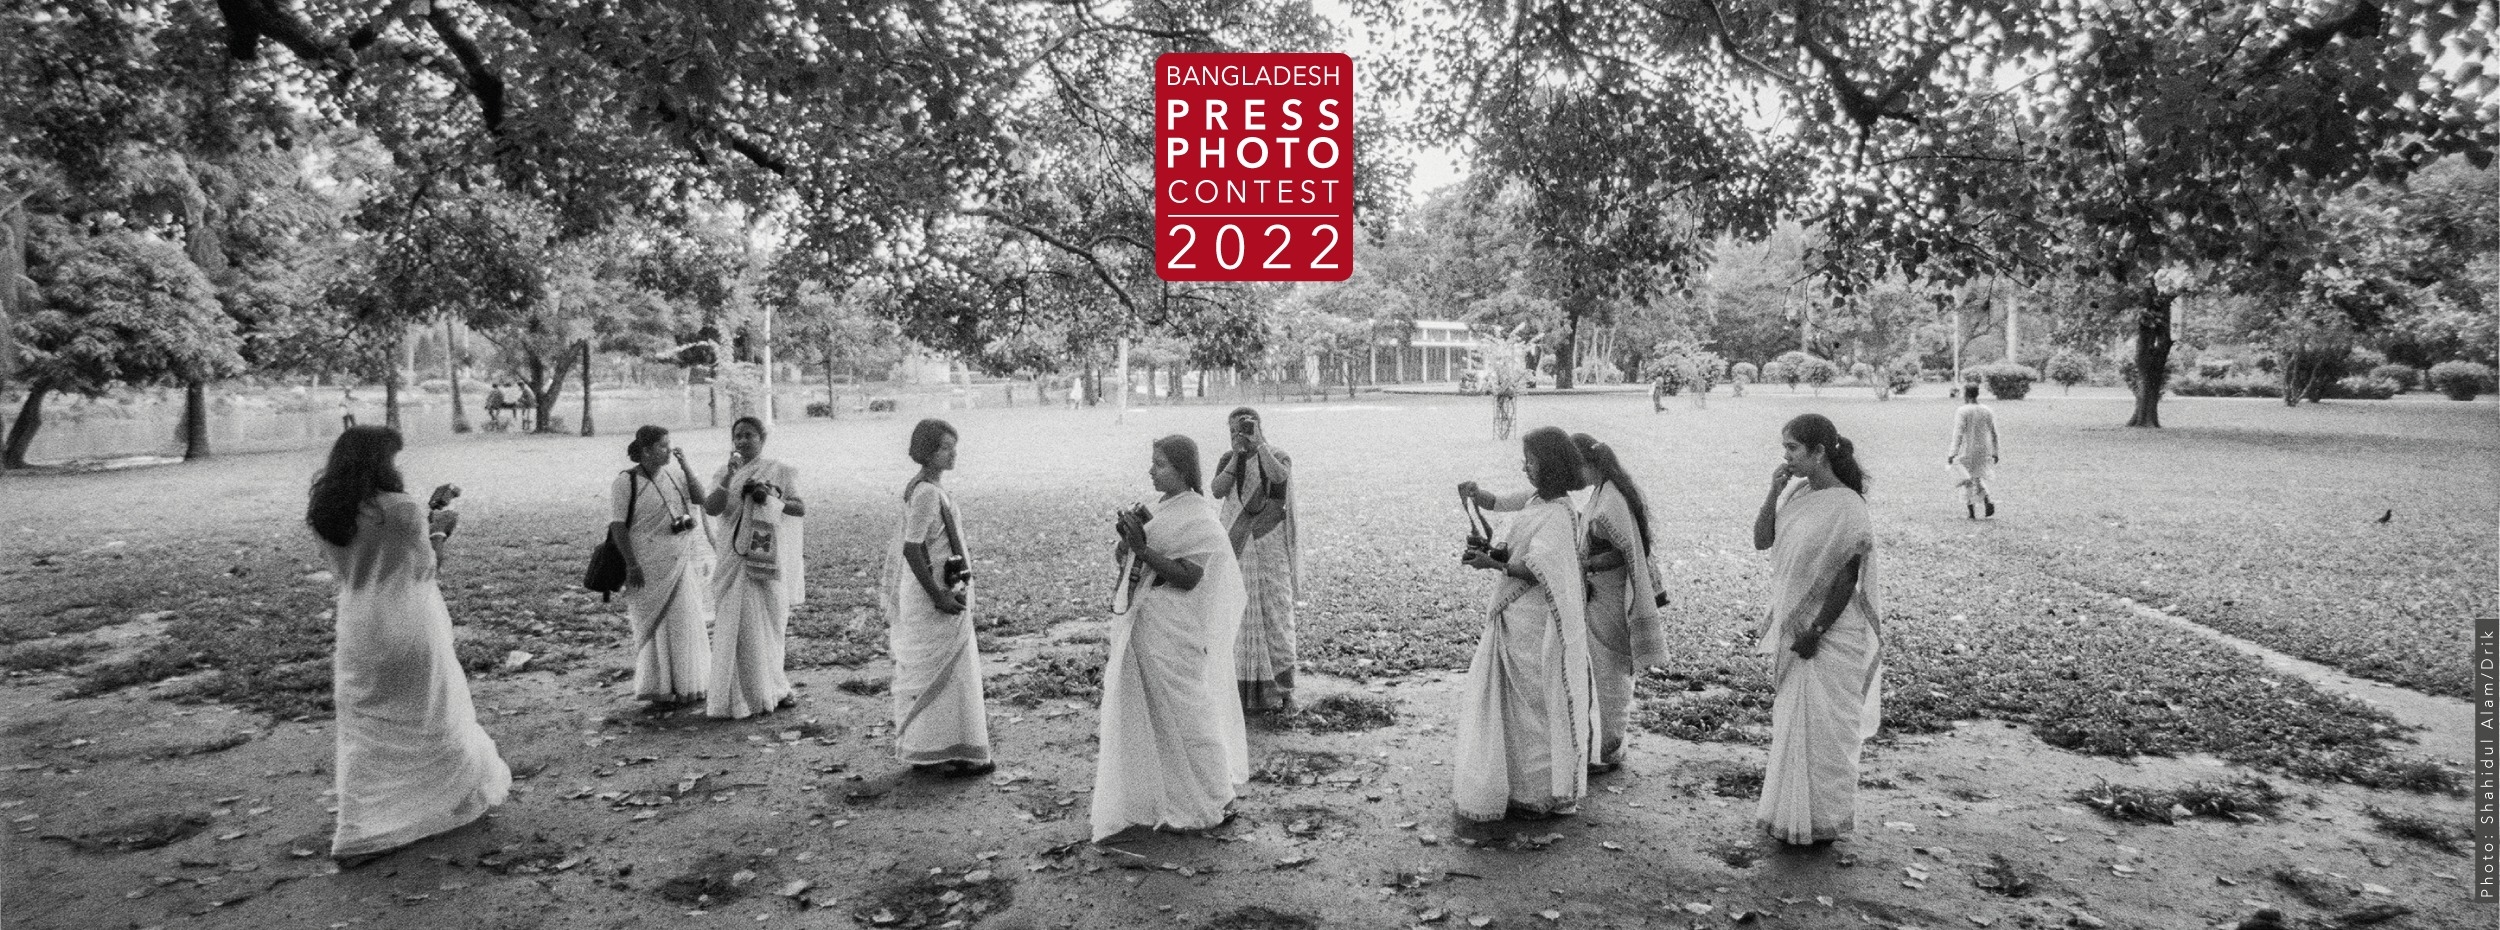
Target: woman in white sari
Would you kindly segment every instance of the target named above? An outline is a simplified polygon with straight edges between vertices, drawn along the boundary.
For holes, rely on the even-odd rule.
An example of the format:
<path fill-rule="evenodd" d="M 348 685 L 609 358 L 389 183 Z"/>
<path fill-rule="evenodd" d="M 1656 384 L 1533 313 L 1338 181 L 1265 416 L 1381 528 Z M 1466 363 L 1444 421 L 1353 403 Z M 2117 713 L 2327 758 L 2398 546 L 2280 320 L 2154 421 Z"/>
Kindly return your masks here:
<path fill-rule="evenodd" d="M 1581 520 L 1589 586 L 1588 623 L 1600 734 L 1590 768 L 1593 775 L 1617 771 L 1623 762 L 1635 681 L 1640 670 L 1665 660 L 1665 634 L 1659 610 L 1664 605 L 1663 582 L 1653 556 L 1649 517 L 1643 496 L 1611 447 L 1584 433 L 1571 437 L 1585 458 L 1584 482 L 1592 489 Z"/>
<path fill-rule="evenodd" d="M 1209 488 L 1222 505 L 1223 519 L 1242 572 L 1248 600 L 1235 650 L 1238 696 L 1246 712 L 1286 712 L 1292 708 L 1297 660 L 1295 609 L 1301 582 L 1296 506 L 1291 457 L 1267 442 L 1258 412 L 1242 406 L 1227 416 L 1232 449 L 1221 457 Z"/>
<path fill-rule="evenodd" d="M 1754 525 L 1755 548 L 1773 550 L 1769 605 L 1758 627 L 1759 651 L 1772 655 L 1775 689 L 1772 743 L 1756 820 L 1770 835 L 1788 844 L 1828 843 L 1854 829 L 1854 799 L 1862 741 L 1875 734 L 1880 721 L 1881 631 L 1871 517 L 1864 499 L 1865 477 L 1851 445 L 1824 416 L 1807 414 L 1792 419 L 1783 431 L 1784 456 Z"/>
<path fill-rule="evenodd" d="M 1523 436 L 1524 471 L 1536 493 L 1505 530 L 1506 558 L 1471 548 L 1462 559 L 1468 567 L 1501 572 L 1488 605 L 1486 628 L 1467 674 L 1459 717 L 1453 806 L 1470 820 L 1535 819 L 1573 813 L 1587 789 L 1590 754 L 1597 737 L 1580 533 L 1567 494 L 1579 486 L 1582 465 L 1578 451 L 1564 431 L 1546 426 Z M 1470 482 L 1459 489 L 1472 498 L 1480 494 Z"/>
<path fill-rule="evenodd" d="M 306 521 L 318 537 L 336 580 L 334 685 L 337 819 L 331 855 L 352 863 L 477 820 L 507 798 L 510 771 L 479 723 L 453 644 L 451 622 L 436 579 L 442 547 L 458 523 L 456 511 L 427 508 L 408 495 L 394 461 L 402 438 L 387 427 L 365 426 L 348 428 L 335 443 L 311 491 Z"/>
<path fill-rule="evenodd" d="M 789 550 L 793 540 L 782 531 L 805 517 L 805 506 L 798 493 L 796 469 L 761 455 L 767 434 L 760 420 L 750 416 L 737 419 L 732 426 L 733 454 L 720 471 L 703 507 L 708 515 L 724 517 L 710 586 L 715 624 L 706 712 L 711 717 L 737 719 L 768 712 L 796 701 L 785 668 L 785 638 L 791 603 L 786 575 L 798 554 Z"/>
<path fill-rule="evenodd" d="M 638 466 L 622 472 L 612 484 L 611 531 L 628 566 L 625 595 L 635 653 L 634 688 L 635 697 L 661 709 L 701 700 L 706 694 L 710 656 L 711 597 L 705 589 L 710 557 L 693 503 L 705 496 L 703 487 L 672 443 L 666 428 L 648 424 L 638 429 L 627 450 Z"/>
<path fill-rule="evenodd" d="M 923 419 L 915 427 L 908 448 L 910 459 L 922 467 L 903 492 L 904 508 L 887 551 L 880 590 L 889 628 L 889 646 L 895 665 L 891 693 L 895 724 L 895 749 L 898 760 L 924 770 L 944 769 L 946 775 L 979 775 L 993 770 L 985 712 L 980 657 L 970 606 L 968 550 L 956 508 L 941 484 L 944 473 L 954 467 L 958 437 L 954 427 L 940 419 Z"/>
<path fill-rule="evenodd" d="M 1100 715 L 1099 753 L 1091 813 L 1093 839 L 1099 843 L 1133 827 L 1199 831 L 1221 825 L 1250 772 L 1244 719 L 1236 694 L 1233 645 L 1246 600 L 1241 573 L 1214 505 L 1201 492 L 1199 455 L 1193 441 L 1175 434 L 1154 442 L 1150 476 L 1160 500 L 1120 516 L 1118 558 L 1135 558 L 1138 574 L 1126 614 L 1115 614 Z"/>

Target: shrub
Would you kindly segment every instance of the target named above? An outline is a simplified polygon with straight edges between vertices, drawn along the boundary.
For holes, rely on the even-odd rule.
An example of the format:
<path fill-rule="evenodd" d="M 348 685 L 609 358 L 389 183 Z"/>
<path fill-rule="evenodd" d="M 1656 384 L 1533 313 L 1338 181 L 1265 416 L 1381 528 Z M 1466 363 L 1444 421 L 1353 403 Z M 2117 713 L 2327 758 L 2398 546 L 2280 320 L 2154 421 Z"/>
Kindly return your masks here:
<path fill-rule="evenodd" d="M 891 397 L 876 397 L 868 400 L 867 411 L 872 412 L 892 412 L 896 410 L 896 399 Z"/>
<path fill-rule="evenodd" d="M 2427 374 L 2427 380 L 2431 387 L 2440 391 L 2453 400 L 2470 401 L 2479 394 L 2493 391 L 2494 369 L 2479 363 L 2467 361 L 2449 361 L 2433 366 Z"/>
<path fill-rule="evenodd" d="M 2415 390 L 2422 386 L 2422 370 L 2400 363 L 2378 365 L 2368 371 L 2368 377 L 2392 381 L 2399 386 L 2400 392 Z"/>
<path fill-rule="evenodd" d="M 826 401 L 811 401 L 806 404 L 805 415 L 811 418 L 832 418 L 836 417 L 835 405 Z"/>
<path fill-rule="evenodd" d="M 2373 400 L 2387 400 L 2402 392 L 2402 386 L 2393 380 L 2368 376 L 2354 376 L 2341 379 L 2327 392 L 2327 396 L 2335 398 Z"/>
<path fill-rule="evenodd" d="M 1850 372 L 1852 379 L 1863 384 L 1874 384 L 1876 370 L 1871 364 L 1864 362 L 1859 362 L 1851 366 Z"/>
<path fill-rule="evenodd" d="M 1782 379 L 1793 389 L 1801 381 L 1813 386 L 1819 395 L 1819 388 L 1835 379 L 1839 373 L 1839 367 L 1829 360 L 1801 351 L 1785 352 L 1778 360 L 1782 373 Z"/>
<path fill-rule="evenodd" d="M 1890 364 L 1885 371 L 1886 386 L 1890 394 L 1900 394 L 1908 392 L 1919 382 L 1922 372 L 1916 359 L 1905 357 Z"/>
<path fill-rule="evenodd" d="M 2169 392 L 2177 396 L 2194 397 L 2244 397 L 2281 398 L 2284 386 L 2278 381 L 2267 377 L 2251 375 L 2224 379 L 2181 378 L 2175 381 L 2169 386 Z"/>
<path fill-rule="evenodd" d="M 1984 383 L 1994 397 L 2003 400 L 2020 400 L 2026 396 L 2032 384 L 2039 379 L 2039 372 L 2027 366 L 2007 363 L 1997 363 L 1964 370 L 1964 382 Z"/>
<path fill-rule="evenodd" d="M 2064 390 L 2070 392 L 2072 386 L 2090 377 L 2090 366 L 2088 360 L 2079 353 L 2061 350 L 2046 361 L 2045 373 L 2048 378 L 2060 384 Z"/>
<path fill-rule="evenodd" d="M 1731 366 L 1729 370 L 1729 376 L 1732 383 L 1739 384 L 1747 384 L 1754 383 L 1758 378 L 1758 370 L 1756 366 L 1750 363 L 1739 362 Z"/>
<path fill-rule="evenodd" d="M 1760 368 L 1759 381 L 1765 384 L 1784 382 L 1789 383 L 1793 390 L 1795 380 L 1779 360 L 1771 360 L 1763 363 Z"/>

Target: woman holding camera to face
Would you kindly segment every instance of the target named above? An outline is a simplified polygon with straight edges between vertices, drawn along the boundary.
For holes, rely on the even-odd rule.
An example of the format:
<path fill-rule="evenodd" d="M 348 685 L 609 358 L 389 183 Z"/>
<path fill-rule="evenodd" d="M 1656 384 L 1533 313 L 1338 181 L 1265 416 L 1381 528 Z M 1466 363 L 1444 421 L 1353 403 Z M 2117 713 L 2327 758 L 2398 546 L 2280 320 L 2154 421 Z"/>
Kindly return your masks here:
<path fill-rule="evenodd" d="M 1458 814 L 1472 820 L 1533 819 L 1572 813 L 1586 792 L 1591 749 L 1597 738 L 1584 576 L 1577 520 L 1567 494 L 1580 486 L 1583 464 L 1579 450 L 1562 430 L 1545 426 L 1523 436 L 1524 472 L 1535 491 L 1493 550 L 1470 547 L 1461 558 L 1467 567 L 1500 573 L 1487 610 L 1487 625 L 1468 672 L 1460 708 L 1454 800 Z M 1461 494 L 1481 500 L 1473 482 L 1460 486 Z"/>
<path fill-rule="evenodd" d="M 457 488 L 437 488 L 432 512 L 408 495 L 394 461 L 402 441 L 397 431 L 377 426 L 350 427 L 335 441 L 325 467 L 312 484 L 306 522 L 318 537 L 336 580 L 334 683 L 337 819 L 331 854 L 350 863 L 467 824 L 506 800 L 510 771 L 480 724 L 453 644 L 451 621 L 436 578 L 441 550 L 459 522 L 447 505 Z"/>
<path fill-rule="evenodd" d="M 703 507 L 707 514 L 723 518 L 725 526 L 716 543 L 717 559 L 710 586 L 715 624 L 706 712 L 711 717 L 738 719 L 773 710 L 796 701 L 784 667 L 786 627 L 793 601 L 790 590 L 799 542 L 791 530 L 805 514 L 794 467 L 762 456 L 767 431 L 759 419 L 745 415 L 732 425 L 733 454 L 721 469 Z"/>
<path fill-rule="evenodd" d="M 711 600 L 702 585 L 710 565 L 694 503 L 705 496 L 703 488 L 663 427 L 643 425 L 626 449 L 637 466 L 621 472 L 612 484 L 612 533 L 627 564 L 625 595 L 635 650 L 634 696 L 657 707 L 677 706 L 701 699 L 706 694 L 711 647 L 707 630 L 711 620 Z"/>
<path fill-rule="evenodd" d="M 904 510 L 887 553 L 880 590 L 889 627 L 889 646 L 895 665 L 891 691 L 895 721 L 895 748 L 898 760 L 919 769 L 963 776 L 993 771 L 985 715 L 980 656 L 970 606 L 968 553 L 956 508 L 941 484 L 944 473 L 955 466 L 958 432 L 942 419 L 925 419 L 916 424 L 907 449 L 910 459 L 921 468 L 903 492 Z"/>
<path fill-rule="evenodd" d="M 1227 416 L 1232 448 L 1221 458 L 1209 488 L 1222 506 L 1222 515 L 1247 588 L 1248 601 L 1235 650 L 1238 697 L 1247 712 L 1283 712 L 1292 708 L 1297 652 L 1294 610 L 1300 587 L 1300 568 L 1291 457 L 1267 442 L 1258 412 L 1242 406 Z"/>
<path fill-rule="evenodd" d="M 1140 573 L 1126 613 L 1114 618 L 1099 724 L 1099 755 L 1091 811 L 1093 839 L 1099 843 L 1135 826 L 1189 831 L 1220 826 L 1250 773 L 1244 719 L 1236 694 L 1233 645 L 1246 599 L 1240 569 L 1214 505 L 1203 495 L 1197 447 L 1187 436 L 1172 435 L 1154 442 L 1149 475 L 1160 500 L 1119 514 L 1117 559 L 1136 558 Z"/>

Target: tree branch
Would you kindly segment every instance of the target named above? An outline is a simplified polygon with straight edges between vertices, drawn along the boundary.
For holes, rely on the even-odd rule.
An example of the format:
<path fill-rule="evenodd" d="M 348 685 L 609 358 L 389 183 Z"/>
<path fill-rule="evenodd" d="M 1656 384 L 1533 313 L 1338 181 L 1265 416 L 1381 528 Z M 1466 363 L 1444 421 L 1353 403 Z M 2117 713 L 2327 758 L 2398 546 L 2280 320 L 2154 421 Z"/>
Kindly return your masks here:
<path fill-rule="evenodd" d="M 439 0 L 431 4 L 425 17 L 435 33 L 460 64 L 465 76 L 462 85 L 479 101 L 482 121 L 489 134 L 499 134 L 505 115 L 505 86 L 501 77 L 488 67 L 476 44 L 461 29 L 458 23 Z"/>
<path fill-rule="evenodd" d="M 986 218 L 1025 233 L 1046 244 L 1083 259 L 1091 266 L 1099 280 L 1112 290 L 1125 306 L 1135 312 L 1139 305 L 1096 254 L 1091 251 L 1030 224 L 1023 222 L 992 208 L 977 208 L 962 211 L 966 215 Z"/>

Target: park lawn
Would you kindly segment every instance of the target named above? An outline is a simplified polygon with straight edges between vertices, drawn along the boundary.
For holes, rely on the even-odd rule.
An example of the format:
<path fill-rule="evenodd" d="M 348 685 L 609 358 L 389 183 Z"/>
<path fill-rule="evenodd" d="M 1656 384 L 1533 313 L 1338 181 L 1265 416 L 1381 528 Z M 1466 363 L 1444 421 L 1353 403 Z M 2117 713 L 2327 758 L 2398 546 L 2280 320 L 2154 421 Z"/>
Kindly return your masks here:
<path fill-rule="evenodd" d="M 2276 675 L 2228 647 L 2135 614 L 2117 596 L 2153 603 L 2285 651 L 2438 694 L 2465 669 L 2466 616 L 2492 609 L 2485 576 L 2495 551 L 2494 406 L 2409 401 L 2302 408 L 2233 400 L 2171 400 L 2164 432 L 2116 429 L 2123 403 L 2047 396 L 1998 405 L 2008 453 L 1997 521 L 1967 522 L 1942 467 L 1952 403 L 1929 395 L 1878 403 L 1857 388 L 1793 394 L 1777 388 L 1654 414 L 1639 395 L 1528 397 L 1520 423 L 1587 430 L 1613 442 L 1649 496 L 1670 581 L 1675 656 L 1643 683 L 1643 724 L 1682 738 L 1759 741 L 1769 722 L 1765 666 L 1747 639 L 1765 578 L 1748 536 L 1786 417 L 1811 410 L 1833 415 L 1872 470 L 1887 616 L 1887 731 L 1922 734 L 1974 717 L 2032 722 L 2044 740 L 2075 751 L 2113 755 L 2206 753 L 2283 774 L 2384 786 L 2441 787 L 2453 776 L 2403 754 L 2400 727 L 2368 706 Z M 229 701 L 290 719 L 327 712 L 330 591 L 300 520 L 303 482 L 320 457 L 309 450 L 123 473 L 13 477 L 1 482 L 0 663 L 24 673 L 59 667 L 79 693 L 151 684 L 168 699 Z M 1460 479 L 1519 485 L 1517 442 L 1496 442 L 1483 398 L 1370 396 L 1358 402 L 1269 405 L 1269 434 L 1296 457 L 1306 571 L 1301 639 L 1307 668 L 1382 683 L 1465 666 L 1479 631 L 1486 580 L 1455 563 L 1464 526 L 1450 489 Z M 1170 431 L 1218 440 L 1220 407 L 1154 407 L 1129 412 L 986 409 L 960 412 L 962 470 L 951 478 L 975 558 L 987 641 L 1054 644 L 1000 684 L 1010 695 L 1083 695 L 1082 667 L 1100 644 L 1050 631 L 1106 613 L 1111 509 L 1147 497 L 1147 441 Z M 402 459 L 412 487 L 461 483 L 465 524 L 444 584 L 471 670 L 494 677 L 512 650 L 531 652 L 530 669 L 623 668 L 621 610 L 577 589 L 581 565 L 603 522 L 607 483 L 622 465 L 621 438 L 481 436 L 414 447 Z M 793 617 L 793 666 L 857 666 L 884 651 L 874 585 L 909 463 L 902 455 L 909 419 L 787 423 L 767 452 L 798 464 L 809 501 L 809 600 Z M 161 637 L 104 650 L 98 628 L 158 612 Z M 727 443 L 716 429 L 680 433 L 697 465 L 717 464 Z"/>

